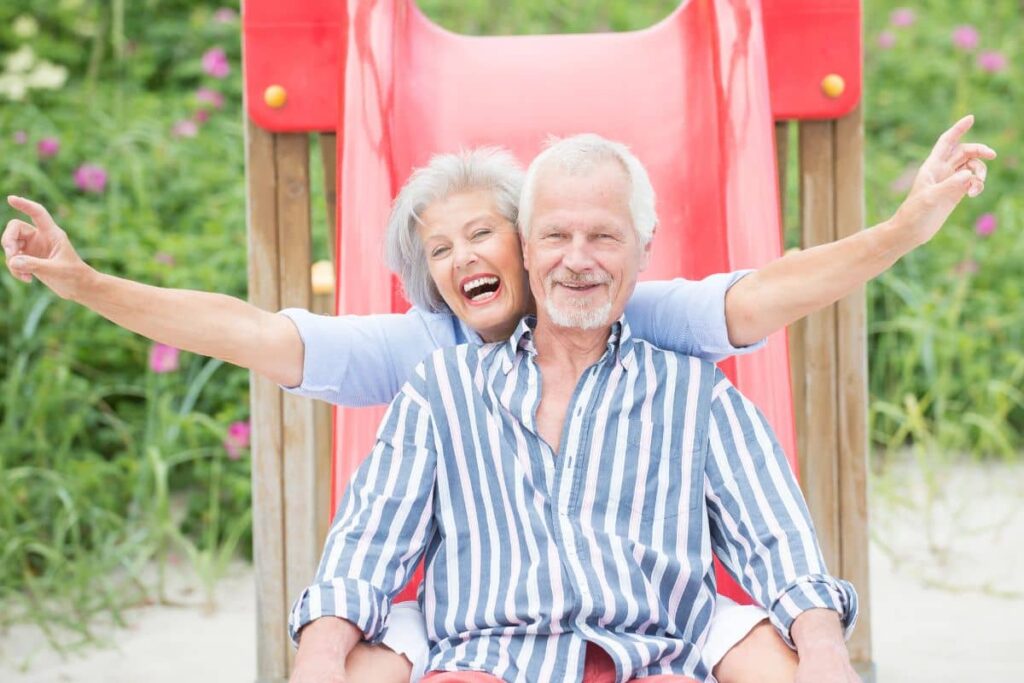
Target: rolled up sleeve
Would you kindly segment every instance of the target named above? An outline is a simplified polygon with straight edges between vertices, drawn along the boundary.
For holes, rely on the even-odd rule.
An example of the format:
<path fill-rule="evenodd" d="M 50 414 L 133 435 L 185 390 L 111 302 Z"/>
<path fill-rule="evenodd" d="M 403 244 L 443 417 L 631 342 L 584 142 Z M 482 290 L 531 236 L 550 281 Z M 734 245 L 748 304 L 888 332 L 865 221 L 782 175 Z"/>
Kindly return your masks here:
<path fill-rule="evenodd" d="M 424 382 L 421 366 L 391 404 L 380 427 L 374 449 L 356 472 L 340 503 L 313 583 L 298 597 L 290 613 L 288 634 L 296 645 L 302 628 L 313 620 L 325 616 L 341 617 L 358 626 L 368 641 L 377 642 L 384 636 L 393 597 L 407 584 L 434 531 L 433 495 L 436 472 L 436 454 L 429 408 L 416 385 Z"/>
<path fill-rule="evenodd" d="M 809 609 L 822 608 L 837 611 L 848 638 L 856 621 L 858 602 L 854 586 L 828 573 L 805 501 L 785 455 L 761 412 L 731 385 L 721 372 L 717 371 L 719 377 L 713 394 L 705 475 L 705 498 L 708 504 L 712 544 L 719 559 L 750 595 L 769 611 L 770 620 L 792 648 L 791 628 L 795 618 Z"/>
<path fill-rule="evenodd" d="M 765 345 L 765 339 L 745 347 L 734 347 L 729 339 L 725 307 L 726 294 L 735 283 L 753 271 L 741 270 L 730 273 L 716 274 L 700 280 L 688 280 L 681 278 L 664 281 L 639 282 L 624 312 L 633 334 L 661 348 L 715 362 L 730 356 L 750 353 Z"/>

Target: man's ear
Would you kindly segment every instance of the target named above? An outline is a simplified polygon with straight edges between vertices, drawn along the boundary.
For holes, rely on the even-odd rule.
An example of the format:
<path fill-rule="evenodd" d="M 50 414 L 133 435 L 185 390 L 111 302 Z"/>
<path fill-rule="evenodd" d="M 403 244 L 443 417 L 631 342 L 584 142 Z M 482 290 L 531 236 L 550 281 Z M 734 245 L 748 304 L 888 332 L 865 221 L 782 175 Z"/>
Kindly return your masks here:
<path fill-rule="evenodd" d="M 652 231 L 649 239 L 642 249 L 642 258 L 639 270 L 642 271 L 646 270 L 650 263 L 651 251 L 653 241 L 657 228 L 657 224 Z"/>

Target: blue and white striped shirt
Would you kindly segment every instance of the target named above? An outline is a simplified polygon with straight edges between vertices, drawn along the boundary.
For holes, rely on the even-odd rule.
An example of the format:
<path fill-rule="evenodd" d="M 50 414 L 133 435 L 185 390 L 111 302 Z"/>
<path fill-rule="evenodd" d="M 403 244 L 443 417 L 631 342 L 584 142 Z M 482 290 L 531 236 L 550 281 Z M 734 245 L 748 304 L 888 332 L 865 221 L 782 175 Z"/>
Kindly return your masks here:
<path fill-rule="evenodd" d="M 700 655 L 716 602 L 713 550 L 750 594 L 768 608 L 771 620 L 787 640 L 792 621 L 807 608 L 822 607 L 837 611 L 848 631 L 854 624 L 857 600 L 852 585 L 828 576 L 801 493 L 785 458 L 760 412 L 710 363 L 660 349 L 630 336 L 628 324 L 616 322 L 603 357 L 582 375 L 567 411 L 558 453 L 538 435 L 535 420 L 541 385 L 530 317 L 507 342 L 440 349 L 419 366 L 386 412 L 375 448 L 357 472 L 340 505 L 314 584 L 305 590 L 293 608 L 289 627 L 294 641 L 303 625 L 326 614 L 343 617 L 361 628 L 369 641 L 378 641 L 386 628 L 390 606 L 425 552 L 425 577 L 419 593 L 431 644 L 429 670 L 482 670 L 511 682 L 581 681 L 587 640 L 605 649 L 616 663 L 618 681 L 659 674 L 681 674 L 705 681 L 712 672 Z"/>

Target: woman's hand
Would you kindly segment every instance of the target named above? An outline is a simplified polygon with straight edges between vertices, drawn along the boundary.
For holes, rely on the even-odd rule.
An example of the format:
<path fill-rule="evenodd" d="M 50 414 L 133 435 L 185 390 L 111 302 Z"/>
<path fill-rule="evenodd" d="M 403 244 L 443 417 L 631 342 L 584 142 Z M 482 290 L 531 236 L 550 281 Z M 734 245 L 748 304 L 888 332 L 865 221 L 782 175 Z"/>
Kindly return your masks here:
<path fill-rule="evenodd" d="M 93 271 L 78 255 L 64 231 L 55 222 L 45 207 L 33 201 L 15 196 L 8 196 L 8 203 L 15 209 L 27 215 L 33 223 L 18 219 L 9 220 L 1 239 L 8 269 L 17 278 L 25 282 L 31 282 L 33 275 L 62 298 L 73 299 Z"/>

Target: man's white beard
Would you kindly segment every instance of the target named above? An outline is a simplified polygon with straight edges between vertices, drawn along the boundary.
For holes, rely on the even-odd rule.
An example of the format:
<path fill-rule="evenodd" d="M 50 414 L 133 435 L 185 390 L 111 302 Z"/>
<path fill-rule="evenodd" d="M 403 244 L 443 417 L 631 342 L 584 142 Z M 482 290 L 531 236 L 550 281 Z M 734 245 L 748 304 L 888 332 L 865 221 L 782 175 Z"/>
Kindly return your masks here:
<path fill-rule="evenodd" d="M 564 309 L 557 307 L 549 296 L 545 301 L 545 308 L 553 323 L 557 326 L 585 330 L 597 329 L 608 324 L 608 319 L 612 306 L 610 301 L 595 308 L 590 308 L 581 306 Z"/>

